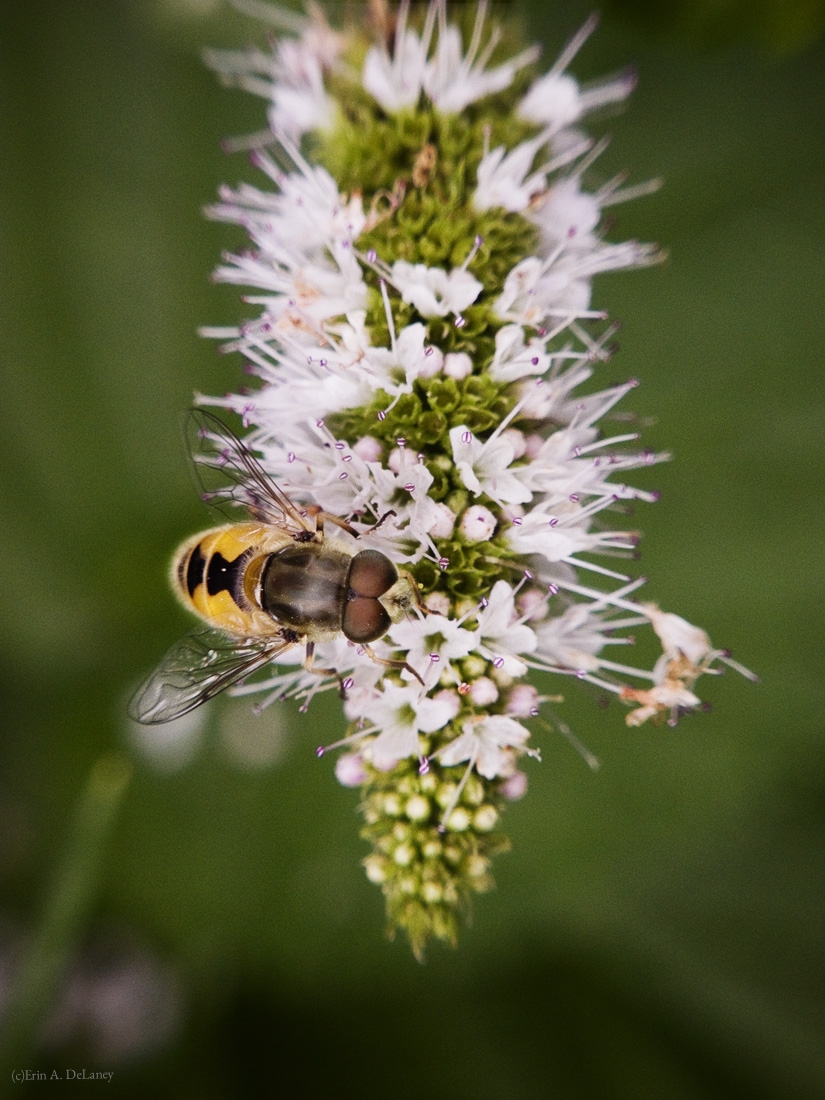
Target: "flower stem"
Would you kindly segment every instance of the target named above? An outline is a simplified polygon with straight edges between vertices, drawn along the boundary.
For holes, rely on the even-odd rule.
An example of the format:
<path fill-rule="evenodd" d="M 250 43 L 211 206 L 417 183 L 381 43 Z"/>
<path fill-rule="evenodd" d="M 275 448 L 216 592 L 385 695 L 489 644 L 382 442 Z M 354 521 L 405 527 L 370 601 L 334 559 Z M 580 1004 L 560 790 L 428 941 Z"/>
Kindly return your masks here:
<path fill-rule="evenodd" d="M 121 755 L 109 754 L 99 759 L 93 766 L 77 804 L 66 844 L 43 904 L 42 912 L 25 951 L 9 1006 L 0 1048 L 0 1082 L 8 1082 L 13 1072 L 25 1067 L 25 1061 L 35 1047 L 44 1018 L 53 1002 L 56 989 L 85 921 L 94 897 L 113 824 L 130 779 L 132 767 Z"/>

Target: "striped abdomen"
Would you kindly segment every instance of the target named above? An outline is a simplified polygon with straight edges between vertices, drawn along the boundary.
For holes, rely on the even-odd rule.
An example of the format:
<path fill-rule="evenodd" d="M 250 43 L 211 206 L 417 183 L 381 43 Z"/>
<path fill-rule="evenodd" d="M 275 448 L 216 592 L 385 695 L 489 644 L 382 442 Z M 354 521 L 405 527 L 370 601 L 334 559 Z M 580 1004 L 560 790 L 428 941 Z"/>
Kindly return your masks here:
<path fill-rule="evenodd" d="M 246 523 L 213 529 L 187 540 L 180 548 L 174 559 L 172 571 L 172 586 L 182 603 L 212 625 L 229 633 L 244 636 L 255 636 L 278 633 L 277 625 L 260 608 L 256 596 L 261 571 L 272 552 L 291 542 L 290 536 L 256 523 Z"/>

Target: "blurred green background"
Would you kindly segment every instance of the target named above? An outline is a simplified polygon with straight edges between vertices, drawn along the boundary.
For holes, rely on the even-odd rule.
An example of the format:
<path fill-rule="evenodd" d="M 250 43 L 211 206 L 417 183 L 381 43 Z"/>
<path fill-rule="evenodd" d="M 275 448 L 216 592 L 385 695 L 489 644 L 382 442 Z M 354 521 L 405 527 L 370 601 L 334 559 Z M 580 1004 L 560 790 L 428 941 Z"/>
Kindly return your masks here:
<path fill-rule="evenodd" d="M 644 441 L 677 457 L 635 479 L 662 491 L 659 505 L 639 507 L 648 597 L 700 624 L 763 677 L 755 687 L 733 674 L 701 684 L 715 709 L 671 728 L 627 730 L 622 710 L 569 690 L 564 716 L 604 764 L 595 776 L 560 737 L 543 737 L 543 764 L 529 764 L 531 792 L 506 815 L 514 850 L 496 864 L 497 891 L 478 900 L 458 952 L 434 947 L 421 967 L 403 943 L 384 940 L 382 896 L 363 878 L 355 792 L 341 788 L 313 748 L 341 729 L 336 702 L 316 701 L 305 717 L 287 705 L 253 721 L 244 703 L 222 701 L 172 749 L 133 741 L 122 708 L 131 688 L 188 623 L 166 589 L 166 560 L 180 537 L 210 523 L 188 480 L 178 423 L 193 393 L 238 389 L 241 363 L 220 358 L 194 329 L 243 317 L 235 291 L 210 285 L 208 275 L 233 231 L 201 220 L 219 182 L 255 178 L 243 155 L 224 156 L 219 139 L 261 128 L 263 103 L 220 87 L 198 57 L 202 46 L 241 44 L 254 36 L 252 22 L 212 0 L 3 0 L 0 33 L 0 315 L 2 322 L 0 873 L 0 1006 L 14 993 L 13 961 L 43 913 L 77 804 L 94 762 L 114 748 L 136 763 L 81 921 L 45 1038 L 12 1069 L 114 1071 L 110 1095 L 205 1098 L 281 1093 L 296 1074 L 302 1096 L 537 1098 L 806 1098 L 825 1096 L 825 771 L 822 688 L 824 72 L 817 3 L 613 3 L 573 69 L 583 79 L 635 63 L 641 82 L 628 110 L 599 127 L 615 136 L 597 171 L 666 178 L 660 194 L 619 208 L 613 237 L 661 241 L 672 257 L 660 269 L 603 278 L 595 300 L 623 322 L 620 353 L 602 372 L 604 384 L 635 375 L 644 383 L 625 404 L 648 419 Z M 586 0 L 523 9 L 549 60 L 591 11 Z"/>

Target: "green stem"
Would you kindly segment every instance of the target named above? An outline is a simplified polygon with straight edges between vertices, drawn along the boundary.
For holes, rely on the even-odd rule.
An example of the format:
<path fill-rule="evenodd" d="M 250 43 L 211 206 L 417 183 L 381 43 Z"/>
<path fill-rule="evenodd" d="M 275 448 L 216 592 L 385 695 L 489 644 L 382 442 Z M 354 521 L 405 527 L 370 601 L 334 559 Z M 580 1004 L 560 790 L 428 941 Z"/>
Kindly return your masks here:
<path fill-rule="evenodd" d="M 57 867 L 38 922 L 22 960 L 0 1043 L 0 1095 L 13 1083 L 15 1072 L 32 1067 L 27 1060 L 33 1053 L 44 1018 L 53 1002 L 56 989 L 85 921 L 94 897 L 111 829 L 131 775 L 131 765 L 121 755 L 109 754 L 95 763 L 76 807 L 63 855 Z"/>

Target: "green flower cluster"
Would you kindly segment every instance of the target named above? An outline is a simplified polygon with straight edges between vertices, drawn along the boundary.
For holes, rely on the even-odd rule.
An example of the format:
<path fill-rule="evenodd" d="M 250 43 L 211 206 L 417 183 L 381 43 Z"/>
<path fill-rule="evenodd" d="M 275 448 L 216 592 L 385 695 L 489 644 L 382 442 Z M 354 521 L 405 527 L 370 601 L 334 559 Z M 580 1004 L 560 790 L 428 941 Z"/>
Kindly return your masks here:
<path fill-rule="evenodd" d="M 444 826 L 439 822 L 458 792 L 453 775 L 458 769 L 441 767 L 433 762 L 426 773 L 421 775 L 415 765 L 405 760 L 388 774 L 371 769 L 363 788 L 362 812 L 366 823 L 361 835 L 372 844 L 373 852 L 363 861 L 369 881 L 380 885 L 386 899 L 389 931 L 405 930 L 416 958 L 421 959 L 428 939 L 435 938 L 455 946 L 462 911 L 466 911 L 471 894 L 489 891 L 493 884 L 490 867 L 493 856 L 510 848 L 507 837 L 496 830 L 503 801 L 497 790 L 498 784 L 471 776 Z"/>

